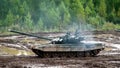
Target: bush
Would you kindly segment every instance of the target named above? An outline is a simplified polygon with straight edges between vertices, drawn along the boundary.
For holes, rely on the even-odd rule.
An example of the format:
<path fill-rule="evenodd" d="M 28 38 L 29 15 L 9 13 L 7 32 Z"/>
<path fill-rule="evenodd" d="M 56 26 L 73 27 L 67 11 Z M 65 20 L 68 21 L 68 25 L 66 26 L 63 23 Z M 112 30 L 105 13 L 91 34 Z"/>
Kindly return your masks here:
<path fill-rule="evenodd" d="M 108 22 L 104 23 L 104 25 L 102 26 L 102 30 L 106 30 L 104 31 L 111 30 L 115 30 L 116 28 L 115 24 L 114 24 L 110 22 Z"/>

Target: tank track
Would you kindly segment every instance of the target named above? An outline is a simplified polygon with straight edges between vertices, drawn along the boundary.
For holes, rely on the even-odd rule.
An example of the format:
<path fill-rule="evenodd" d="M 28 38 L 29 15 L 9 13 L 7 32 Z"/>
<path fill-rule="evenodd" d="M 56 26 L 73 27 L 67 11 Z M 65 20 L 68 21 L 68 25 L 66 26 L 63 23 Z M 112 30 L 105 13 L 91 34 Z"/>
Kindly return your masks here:
<path fill-rule="evenodd" d="M 60 57 L 70 57 L 68 58 L 77 57 L 93 57 L 97 55 L 101 50 L 103 50 L 103 48 L 101 49 L 90 50 L 88 51 L 69 51 L 65 52 L 67 51 L 63 52 L 58 52 L 54 51 L 56 52 L 52 51 L 44 51 L 46 52 L 36 49 L 32 49 L 32 51 L 40 57 L 43 58 L 47 58 Z"/>

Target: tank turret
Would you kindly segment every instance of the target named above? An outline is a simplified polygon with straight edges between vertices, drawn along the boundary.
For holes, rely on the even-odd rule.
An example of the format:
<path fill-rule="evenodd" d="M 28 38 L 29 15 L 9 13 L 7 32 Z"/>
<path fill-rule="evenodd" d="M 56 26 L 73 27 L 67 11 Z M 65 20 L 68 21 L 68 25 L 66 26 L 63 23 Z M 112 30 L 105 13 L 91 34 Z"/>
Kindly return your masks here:
<path fill-rule="evenodd" d="M 76 34 L 73 34 L 69 32 L 68 32 L 64 35 L 66 36 L 59 37 L 59 39 L 57 40 L 53 40 L 52 43 L 57 44 L 77 44 L 81 43 L 82 40 L 83 42 L 84 38 L 84 37 L 79 36 L 75 33 Z"/>
<path fill-rule="evenodd" d="M 25 35 L 38 38 L 47 40 L 51 41 L 52 44 L 77 44 L 81 42 L 83 39 L 84 41 L 84 37 L 79 36 L 78 34 L 81 34 L 77 31 L 76 30 L 75 34 L 73 34 L 69 32 L 68 32 L 63 36 L 56 39 L 52 39 L 45 37 L 39 36 L 32 34 L 30 34 L 18 31 L 9 29 L 10 32 L 17 33 L 23 35 Z"/>

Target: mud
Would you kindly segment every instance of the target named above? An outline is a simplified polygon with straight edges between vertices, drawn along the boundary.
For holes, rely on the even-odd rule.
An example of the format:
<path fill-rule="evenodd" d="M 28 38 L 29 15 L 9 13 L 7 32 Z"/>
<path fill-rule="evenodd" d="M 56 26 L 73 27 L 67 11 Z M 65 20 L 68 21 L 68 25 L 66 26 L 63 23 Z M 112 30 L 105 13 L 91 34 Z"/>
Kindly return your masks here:
<path fill-rule="evenodd" d="M 116 34 L 118 35 L 110 34 L 103 34 L 100 33 L 93 35 L 92 38 L 97 41 L 104 42 L 105 44 L 105 50 L 104 50 L 101 52 L 95 57 L 87 57 L 71 58 L 64 58 L 66 57 L 60 58 L 40 58 L 35 55 L 29 48 L 34 45 L 36 45 L 44 43 L 48 43 L 50 41 L 46 41 L 44 40 L 31 37 L 24 36 L 20 35 L 14 36 L 15 35 L 4 37 L 0 37 L 0 68 L 120 68 L 120 40 L 119 33 Z M 54 36 L 60 36 L 56 33 L 54 34 L 48 35 L 49 34 L 45 35 L 51 37 Z M 91 35 L 87 35 L 85 36 L 89 36 Z M 43 35 L 45 34 L 43 33 L 42 33 Z M 91 40 L 90 38 L 89 40 Z"/>
<path fill-rule="evenodd" d="M 100 55 L 96 57 L 87 57 L 71 58 L 39 58 L 35 56 L 18 56 L 20 57 L 14 56 L 0 56 L 0 67 L 3 68 L 116 68 L 114 67 L 119 68 L 120 66 L 120 55 L 112 56 L 104 56 Z"/>

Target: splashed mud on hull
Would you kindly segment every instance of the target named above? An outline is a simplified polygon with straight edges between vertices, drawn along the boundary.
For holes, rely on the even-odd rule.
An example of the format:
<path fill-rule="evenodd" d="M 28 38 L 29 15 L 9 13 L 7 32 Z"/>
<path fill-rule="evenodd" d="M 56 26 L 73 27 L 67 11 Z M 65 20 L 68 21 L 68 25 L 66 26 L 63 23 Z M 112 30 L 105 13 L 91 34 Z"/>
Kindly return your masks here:
<path fill-rule="evenodd" d="M 50 57 L 48 58 L 57 57 L 84 57 L 97 56 L 95 55 L 99 54 L 100 51 L 104 49 L 104 47 L 100 45 L 96 45 L 96 47 L 92 47 L 92 45 L 90 48 L 90 45 L 88 49 L 86 45 L 82 46 L 83 45 L 79 46 L 71 46 L 74 44 L 66 46 L 67 44 L 62 46 L 47 44 L 49 45 L 44 46 L 46 45 L 42 46 L 37 46 L 32 48 L 32 51 L 40 57 L 43 58 L 44 57 L 48 57 L 46 58 Z"/>
<path fill-rule="evenodd" d="M 36 49 L 32 49 L 32 51 L 40 57 L 43 58 L 43 57 L 47 58 L 58 57 L 92 57 L 97 55 L 102 49 L 91 50 L 87 51 L 59 51 L 61 52 L 57 51 L 59 52 L 53 51 L 43 51 Z"/>

